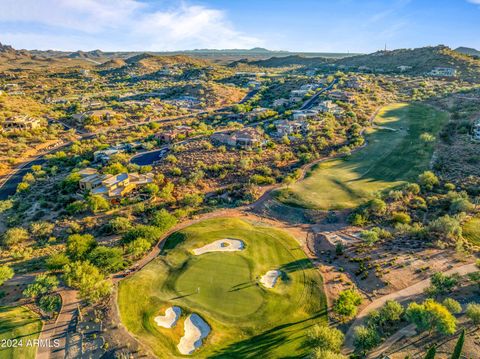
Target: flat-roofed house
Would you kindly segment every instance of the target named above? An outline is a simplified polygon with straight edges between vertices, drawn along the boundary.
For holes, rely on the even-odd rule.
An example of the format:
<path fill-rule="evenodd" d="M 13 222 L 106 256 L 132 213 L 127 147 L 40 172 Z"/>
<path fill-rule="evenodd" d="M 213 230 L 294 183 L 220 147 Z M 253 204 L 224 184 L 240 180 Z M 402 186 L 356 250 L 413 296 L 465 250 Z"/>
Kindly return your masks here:
<path fill-rule="evenodd" d="M 212 135 L 212 139 L 217 142 L 227 145 L 231 147 L 237 147 L 246 149 L 255 148 L 263 146 L 266 142 L 262 135 L 254 128 L 245 128 L 241 130 L 236 131 L 231 134 L 219 133 Z"/>
<path fill-rule="evenodd" d="M 10 117 L 5 120 L 2 125 L 3 130 L 8 131 L 12 131 L 19 130 L 23 131 L 28 130 L 32 130 L 40 127 L 41 123 L 39 119 L 30 117 L 25 115 L 26 116 L 16 116 Z"/>

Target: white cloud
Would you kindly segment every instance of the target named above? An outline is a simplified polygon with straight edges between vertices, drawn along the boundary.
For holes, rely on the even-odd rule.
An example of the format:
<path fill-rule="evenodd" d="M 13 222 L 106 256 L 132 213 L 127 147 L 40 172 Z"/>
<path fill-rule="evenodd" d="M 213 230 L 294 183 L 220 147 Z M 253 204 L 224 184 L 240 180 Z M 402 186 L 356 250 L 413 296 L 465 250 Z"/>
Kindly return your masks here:
<path fill-rule="evenodd" d="M 167 10 L 154 10 L 145 3 L 135 0 L 2 0 L 0 4 L 0 24 L 24 24 L 27 29 L 33 25 L 40 25 L 47 30 L 41 33 L 25 31 L 10 31 L 1 35 L 0 42 L 15 39 L 14 45 L 28 48 L 34 40 L 37 44 L 36 48 L 62 48 L 67 45 L 68 49 L 79 48 L 85 49 L 100 48 L 107 50 L 168 50 L 194 48 L 241 48 L 257 46 L 263 44 L 260 40 L 237 31 L 229 21 L 225 12 L 217 9 L 183 3 Z"/>
<path fill-rule="evenodd" d="M 466 0 L 469 2 L 475 4 L 479 4 L 480 6 L 480 0 Z"/>

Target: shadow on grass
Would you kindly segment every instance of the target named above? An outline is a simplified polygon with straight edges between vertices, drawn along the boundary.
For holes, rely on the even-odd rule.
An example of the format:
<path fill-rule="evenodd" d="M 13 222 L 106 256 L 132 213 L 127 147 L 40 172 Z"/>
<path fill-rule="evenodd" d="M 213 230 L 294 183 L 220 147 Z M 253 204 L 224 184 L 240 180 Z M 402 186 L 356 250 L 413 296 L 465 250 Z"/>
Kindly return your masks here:
<path fill-rule="evenodd" d="M 266 358 L 270 358 L 271 352 L 279 347 L 298 339 L 296 338 L 292 338 L 289 330 L 293 330 L 295 325 L 303 324 L 309 321 L 313 321 L 327 314 L 325 310 L 310 317 L 300 321 L 279 325 L 258 335 L 249 338 L 230 345 L 209 356 L 210 359 L 252 358 L 257 358 L 261 357 Z M 309 348 L 305 347 L 305 342 L 299 341 L 299 347 L 304 350 L 304 352 L 296 355 L 286 355 L 281 358 L 305 358 L 305 351 L 309 352 Z M 299 331 L 304 331 L 306 327 L 302 327 Z M 312 322 L 311 327 L 316 323 Z"/>
<path fill-rule="evenodd" d="M 169 251 L 174 249 L 181 244 L 186 240 L 186 235 L 180 232 L 176 232 L 172 234 L 167 238 L 162 250 L 162 254 L 166 254 Z"/>
<path fill-rule="evenodd" d="M 230 290 L 227 292 L 235 292 L 240 290 L 247 289 L 248 288 L 256 285 L 256 282 L 254 281 L 248 281 L 250 282 L 246 282 L 242 283 L 232 286 Z"/>
<path fill-rule="evenodd" d="M 302 270 L 313 268 L 312 262 L 308 258 L 304 258 L 282 265 L 279 269 L 279 270 L 286 273 L 290 273 Z"/>

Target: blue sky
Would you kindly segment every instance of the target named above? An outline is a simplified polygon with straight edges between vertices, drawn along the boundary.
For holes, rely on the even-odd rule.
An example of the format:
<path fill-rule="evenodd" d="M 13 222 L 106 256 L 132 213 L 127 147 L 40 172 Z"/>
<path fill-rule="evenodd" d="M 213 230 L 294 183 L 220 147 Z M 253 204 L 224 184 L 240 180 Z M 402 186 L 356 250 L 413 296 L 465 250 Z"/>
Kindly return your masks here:
<path fill-rule="evenodd" d="M 82 49 L 153 51 L 205 48 L 249 48 L 258 46 L 276 50 L 327 52 L 372 52 L 384 47 L 392 48 L 407 48 L 443 44 L 453 47 L 464 46 L 480 48 L 480 0 L 185 0 L 181 1 L 163 0 L 0 0 L 0 42 L 12 45 L 17 48 L 73 50 Z"/>

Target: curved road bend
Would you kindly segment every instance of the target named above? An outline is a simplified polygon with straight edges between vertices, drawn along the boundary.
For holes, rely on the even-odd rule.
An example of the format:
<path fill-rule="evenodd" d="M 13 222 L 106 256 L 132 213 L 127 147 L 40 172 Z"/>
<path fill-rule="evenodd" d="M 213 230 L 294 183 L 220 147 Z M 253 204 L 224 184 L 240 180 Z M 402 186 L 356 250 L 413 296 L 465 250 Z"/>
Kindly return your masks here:
<path fill-rule="evenodd" d="M 381 307 L 389 300 L 395 300 L 401 303 L 406 301 L 417 295 L 421 295 L 430 284 L 430 279 L 425 279 L 399 291 L 386 295 L 376 299 L 366 306 L 357 316 L 349 328 L 346 334 L 344 347 L 347 354 L 354 350 L 354 329 L 356 326 L 364 324 L 368 314 L 373 310 L 379 309 Z M 457 273 L 463 275 L 479 271 L 479 269 L 473 262 L 472 264 L 462 265 L 443 272 L 442 273 L 446 275 L 451 275 Z"/>

